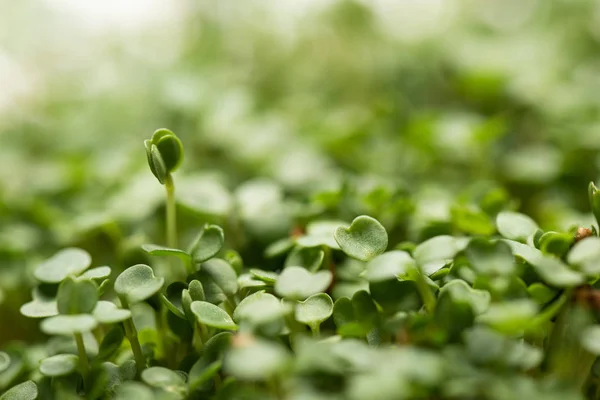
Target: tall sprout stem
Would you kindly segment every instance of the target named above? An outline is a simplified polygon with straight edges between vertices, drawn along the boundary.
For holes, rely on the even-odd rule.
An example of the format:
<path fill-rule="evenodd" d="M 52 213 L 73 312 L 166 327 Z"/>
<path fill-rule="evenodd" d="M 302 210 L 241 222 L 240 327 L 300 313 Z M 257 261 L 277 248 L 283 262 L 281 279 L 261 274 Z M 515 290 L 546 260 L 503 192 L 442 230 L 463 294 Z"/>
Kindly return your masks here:
<path fill-rule="evenodd" d="M 177 248 L 177 238 L 176 215 L 175 188 L 173 180 L 171 174 L 168 174 L 165 181 L 165 185 L 167 197 L 166 200 L 166 223 L 167 243 L 169 247 L 173 248 Z"/>
<path fill-rule="evenodd" d="M 79 366 L 81 374 L 83 379 L 84 389 L 86 389 L 89 376 L 89 364 L 84 342 L 83 337 L 81 333 L 75 333 L 74 336 L 77 348 L 79 361 Z"/>
<path fill-rule="evenodd" d="M 146 365 L 145 358 L 142 352 L 141 346 L 139 342 L 137 331 L 134 324 L 131 318 L 123 322 L 126 336 L 130 344 L 134 357 L 138 373 L 139 374 L 144 370 Z"/>

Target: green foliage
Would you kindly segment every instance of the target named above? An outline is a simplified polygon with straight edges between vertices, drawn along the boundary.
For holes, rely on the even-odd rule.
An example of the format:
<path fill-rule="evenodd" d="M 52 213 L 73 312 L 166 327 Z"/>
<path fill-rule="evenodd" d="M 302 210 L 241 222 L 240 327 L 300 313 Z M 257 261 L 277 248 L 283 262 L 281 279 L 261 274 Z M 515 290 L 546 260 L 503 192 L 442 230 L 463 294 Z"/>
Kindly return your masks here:
<path fill-rule="evenodd" d="M 32 67 L 47 65 L 33 37 L 45 37 L 47 26 L 68 26 L 58 13 L 32 12 L 30 2 L 7 2 L 0 40 L 11 39 L 1 55 L 9 71 L 34 71 L 37 98 L 0 103 L 0 328 L 0 399 L 393 399 L 572 400 L 600 398 L 600 238 L 600 192 L 593 182 L 600 176 L 598 122 L 598 5 L 590 0 L 507 1 L 379 2 L 337 0 L 287 8 L 281 2 L 254 2 L 218 12 L 202 5 L 183 5 L 181 21 L 145 30 L 125 44 L 100 34 L 103 46 L 86 45 L 72 48 L 112 49 L 80 59 L 86 64 L 78 68 L 54 35 L 46 54 L 60 54 L 61 65 L 49 65 L 43 74 Z M 158 129 L 140 146 L 150 127 L 166 124 L 175 130 Z M 4 113 L 5 103 L 25 105 Z M 156 178 L 167 193 L 164 205 Z"/>

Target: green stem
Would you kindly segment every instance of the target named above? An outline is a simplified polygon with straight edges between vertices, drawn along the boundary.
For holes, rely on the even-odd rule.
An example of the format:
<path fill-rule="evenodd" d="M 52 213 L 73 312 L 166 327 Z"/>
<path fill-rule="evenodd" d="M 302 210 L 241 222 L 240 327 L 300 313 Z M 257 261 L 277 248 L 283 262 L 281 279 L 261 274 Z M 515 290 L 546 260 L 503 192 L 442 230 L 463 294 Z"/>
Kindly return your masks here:
<path fill-rule="evenodd" d="M 129 342 L 133 352 L 138 374 L 140 374 L 144 370 L 146 366 L 146 362 L 139 342 L 137 330 L 134 324 L 133 319 L 129 318 L 123 322 L 124 327 L 126 336 Z"/>
<path fill-rule="evenodd" d="M 313 336 L 313 337 L 318 338 L 320 337 L 320 324 L 318 323 L 316 324 L 311 324 L 310 326 Z"/>
<path fill-rule="evenodd" d="M 172 176 L 168 174 L 165 181 L 165 186 L 167 194 L 166 205 L 166 209 L 167 241 L 169 248 L 177 248 L 177 239 L 176 216 L 175 187 Z"/>
<path fill-rule="evenodd" d="M 421 269 L 419 268 L 416 275 L 416 282 L 417 289 L 422 300 L 424 304 L 426 311 L 430 314 L 434 312 L 436 305 L 436 298 L 434 294 L 431 290 L 429 286 Z"/>
<path fill-rule="evenodd" d="M 78 352 L 80 372 L 81 372 L 83 380 L 84 389 L 86 389 L 89 376 L 89 363 L 82 334 L 80 333 L 75 333 L 74 335 L 77 348 Z"/>

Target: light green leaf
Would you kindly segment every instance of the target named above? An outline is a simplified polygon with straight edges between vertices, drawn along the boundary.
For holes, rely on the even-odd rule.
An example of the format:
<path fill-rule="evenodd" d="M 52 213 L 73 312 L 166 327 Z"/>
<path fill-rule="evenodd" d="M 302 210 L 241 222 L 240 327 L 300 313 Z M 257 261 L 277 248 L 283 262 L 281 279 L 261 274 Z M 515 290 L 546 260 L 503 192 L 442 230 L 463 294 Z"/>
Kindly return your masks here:
<path fill-rule="evenodd" d="M 194 263 L 201 263 L 208 260 L 217 255 L 223 246 L 224 242 L 224 233 L 222 228 L 216 225 L 206 224 L 194 242 L 189 251 L 192 257 Z"/>
<path fill-rule="evenodd" d="M 478 322 L 485 324 L 501 332 L 508 334 L 518 334 L 525 330 L 536 315 L 538 311 L 538 307 L 536 303 L 530 300 L 524 299 L 507 301 L 502 303 L 495 303 L 490 306 L 485 313 L 481 314 L 478 318 Z"/>
<path fill-rule="evenodd" d="M 278 274 L 274 272 L 261 270 L 259 269 L 254 268 L 249 271 L 256 279 L 257 279 L 266 283 L 270 284 L 274 284 L 278 278 L 279 276 Z"/>
<path fill-rule="evenodd" d="M 505 238 L 521 242 L 525 242 L 529 237 L 535 233 L 538 228 L 538 226 L 535 221 L 528 216 L 517 212 L 509 211 L 504 211 L 497 214 L 496 223 L 499 233 Z"/>
<path fill-rule="evenodd" d="M 292 250 L 285 261 L 284 267 L 291 266 L 301 266 L 312 272 L 317 271 L 321 266 L 323 262 L 325 253 L 323 249 L 319 247 L 304 247 L 298 246 Z"/>
<path fill-rule="evenodd" d="M 152 268 L 143 264 L 137 264 L 127 269 L 120 274 L 115 281 L 114 288 L 120 298 L 130 304 L 146 300 L 160 290 L 164 282 L 164 278 L 160 277 L 155 277 Z"/>
<path fill-rule="evenodd" d="M 194 301 L 191 305 L 191 310 L 201 324 L 220 329 L 229 330 L 238 330 L 237 326 L 230 316 L 222 309 L 214 304 L 203 301 Z"/>
<path fill-rule="evenodd" d="M 285 370 L 291 359 L 289 352 L 281 345 L 277 343 L 261 339 L 249 339 L 247 343 L 235 346 L 226 355 L 224 361 L 224 368 L 226 373 L 243 381 L 266 381 L 275 375 Z"/>
<path fill-rule="evenodd" d="M 13 387 L 0 396 L 0 400 L 35 400 L 38 396 L 38 389 L 36 384 L 33 381 L 29 380 L 24 382 Z"/>
<path fill-rule="evenodd" d="M 306 234 L 297 238 L 295 243 L 300 246 L 309 248 L 314 247 L 325 246 L 334 249 L 339 250 L 340 248 L 334 237 L 335 230 L 341 226 L 347 227 L 347 225 L 344 221 L 334 221 L 323 220 L 319 221 L 313 221 L 306 226 Z"/>
<path fill-rule="evenodd" d="M 59 315 L 43 320 L 40 327 L 43 332 L 50 335 L 71 335 L 75 333 L 83 333 L 91 331 L 97 326 L 97 321 L 93 316 L 86 314 L 80 315 Z"/>
<path fill-rule="evenodd" d="M 303 323 L 313 328 L 318 326 L 332 315 L 334 304 L 330 296 L 325 293 L 320 293 L 311 296 L 304 301 L 297 304 L 295 308 L 295 319 L 299 322 Z"/>
<path fill-rule="evenodd" d="M 133 399 L 138 400 L 155 400 L 154 394 L 151 388 L 139 382 L 127 381 L 117 387 L 115 400 L 129 400 Z"/>
<path fill-rule="evenodd" d="M 186 252 L 182 250 L 153 244 L 145 244 L 140 247 L 147 253 L 154 256 L 170 256 L 177 257 L 185 263 L 191 262 L 191 255 Z"/>
<path fill-rule="evenodd" d="M 568 263 L 579 267 L 579 269 L 587 275 L 594 275 L 600 273 L 600 238 L 596 237 L 590 237 L 576 243 L 571 250 L 567 258 Z"/>
<path fill-rule="evenodd" d="M 91 266 L 91 256 L 84 250 L 77 248 L 67 248 L 60 251 L 50 258 L 37 266 L 34 272 L 35 277 L 42 282 L 51 283 L 58 283 L 70 275 L 79 275 Z"/>
<path fill-rule="evenodd" d="M 9 355 L 7 353 L 0 351 L 0 373 L 6 370 L 10 365 L 11 360 Z"/>
<path fill-rule="evenodd" d="M 281 301 L 271 294 L 259 291 L 243 299 L 238 305 L 234 311 L 233 318 L 236 322 L 247 321 L 252 324 L 258 325 L 270 322 L 279 319 L 291 311 L 290 308 L 285 306 Z"/>
<path fill-rule="evenodd" d="M 432 238 L 418 245 L 414 252 L 414 257 L 417 263 L 426 275 L 430 275 L 436 272 L 448 263 L 452 261 L 457 254 L 465 249 L 468 244 L 469 240 L 465 238 L 461 238 L 445 235 L 440 235 Z"/>
<path fill-rule="evenodd" d="M 368 281 L 373 282 L 391 279 L 407 273 L 407 271 L 416 265 L 415 260 L 406 252 L 398 250 L 387 252 L 376 257 L 369 262 L 365 271 L 364 276 Z"/>
<path fill-rule="evenodd" d="M 77 355 L 67 354 L 59 354 L 45 359 L 41 361 L 40 367 L 40 371 L 44 376 L 51 377 L 56 377 L 68 375 L 75 371 L 77 369 L 78 359 Z"/>
<path fill-rule="evenodd" d="M 107 324 L 112 324 L 123 321 L 127 319 L 131 318 L 131 311 L 126 309 L 119 309 L 116 304 L 109 301 L 98 301 L 92 314 L 96 320 L 100 323 Z"/>
<path fill-rule="evenodd" d="M 343 226 L 337 228 L 334 232 L 334 238 L 342 250 L 349 256 L 362 261 L 369 261 L 386 250 L 388 243 L 388 237 L 385 228 L 374 218 L 367 216 L 359 216 L 353 220 L 351 225 L 347 228 Z"/>
<path fill-rule="evenodd" d="M 595 325 L 588 327 L 582 332 L 581 337 L 581 343 L 584 348 L 591 353 L 597 356 L 600 356 L 600 325 Z"/>
<path fill-rule="evenodd" d="M 57 307 L 60 314 L 87 314 L 92 312 L 98 300 L 98 287 L 92 280 L 84 278 L 74 278 L 70 276 L 64 279 L 58 288 L 57 297 Z"/>
<path fill-rule="evenodd" d="M 201 264 L 200 271 L 200 276 L 201 280 L 207 300 L 216 304 L 224 301 L 227 297 L 232 296 L 238 291 L 237 276 L 232 266 L 224 260 L 217 258 L 213 258 Z"/>
<path fill-rule="evenodd" d="M 185 386 L 185 381 L 182 375 L 170 369 L 162 367 L 151 367 L 146 369 L 141 373 L 141 377 L 144 382 L 151 386 L 159 388 L 167 389 L 171 392 L 173 388 L 181 388 Z"/>
<path fill-rule="evenodd" d="M 101 266 L 85 271 L 81 276 L 85 278 L 99 280 L 103 280 L 109 277 L 111 273 L 111 268 L 108 266 Z"/>
<path fill-rule="evenodd" d="M 513 274 L 515 267 L 515 262 L 511 249 L 506 243 L 499 241 L 493 242 L 482 239 L 472 239 L 465 251 L 467 257 L 474 270 L 484 275 L 507 276 Z"/>
<path fill-rule="evenodd" d="M 44 296 L 38 289 L 34 289 L 32 294 L 33 300 L 21 306 L 20 313 L 25 316 L 31 318 L 44 318 L 53 316 L 58 315 L 57 303 L 55 299 Z"/>
<path fill-rule="evenodd" d="M 322 292 L 328 288 L 332 281 L 332 273 L 328 270 L 323 270 L 313 274 L 304 268 L 295 266 L 291 266 L 284 269 L 276 282 L 274 287 L 276 294 L 283 297 L 296 300 L 304 300 L 314 294 Z"/>

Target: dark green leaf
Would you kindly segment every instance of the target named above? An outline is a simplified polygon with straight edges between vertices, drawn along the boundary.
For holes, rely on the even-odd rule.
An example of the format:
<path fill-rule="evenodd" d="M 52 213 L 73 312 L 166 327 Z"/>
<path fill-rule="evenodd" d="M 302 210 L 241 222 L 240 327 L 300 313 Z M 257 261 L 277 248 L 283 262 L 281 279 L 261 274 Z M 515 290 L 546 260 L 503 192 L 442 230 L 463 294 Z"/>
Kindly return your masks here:
<path fill-rule="evenodd" d="M 208 260 L 217 255 L 223 246 L 224 242 L 224 233 L 221 227 L 214 225 L 206 224 L 195 240 L 190 249 L 191 256 L 194 263 L 201 263 Z"/>
<path fill-rule="evenodd" d="M 97 286 L 92 280 L 83 278 L 76 279 L 69 276 L 64 279 L 58 288 L 57 299 L 57 307 L 60 314 L 84 314 L 91 313 L 94 309 L 98 300 Z"/>

